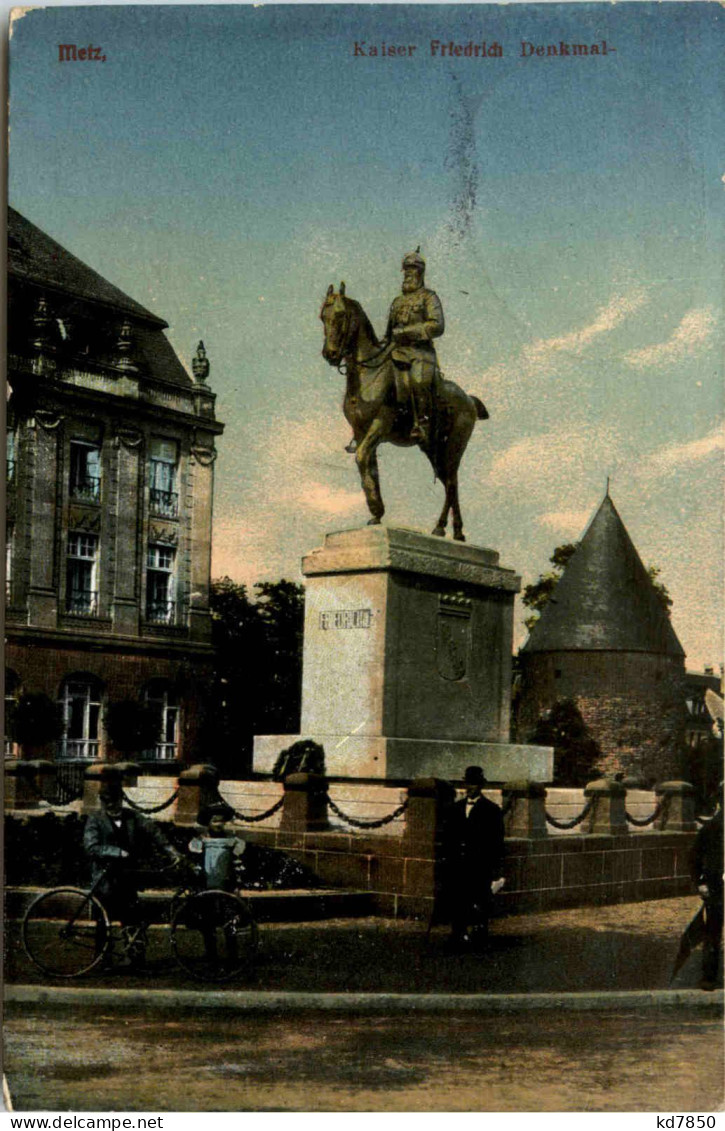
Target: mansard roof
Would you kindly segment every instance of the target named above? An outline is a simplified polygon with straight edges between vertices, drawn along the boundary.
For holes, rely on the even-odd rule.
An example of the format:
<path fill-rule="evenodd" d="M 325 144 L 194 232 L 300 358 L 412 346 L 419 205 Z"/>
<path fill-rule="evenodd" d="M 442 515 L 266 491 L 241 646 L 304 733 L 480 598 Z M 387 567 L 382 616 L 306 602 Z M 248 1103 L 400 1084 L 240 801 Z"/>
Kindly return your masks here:
<path fill-rule="evenodd" d="M 93 329 L 93 345 L 86 354 L 101 365 L 113 363 L 116 343 L 122 323 L 127 320 L 131 323 L 132 360 L 143 379 L 187 388 L 194 384 L 163 332 L 169 324 L 130 297 L 76 257 L 14 209 L 8 207 L 8 267 L 10 290 L 10 304 L 14 304 L 15 338 L 22 335 L 24 324 L 32 320 L 33 290 L 46 294 L 51 316 L 56 319 L 69 317 L 77 328 L 82 322 Z M 62 347 L 68 357 L 73 351 L 74 341 Z"/>
<path fill-rule="evenodd" d="M 67 250 L 10 206 L 8 208 L 8 272 L 15 279 L 59 291 L 107 306 L 145 321 L 160 329 L 166 328 L 168 323 L 117 288 Z"/>
<path fill-rule="evenodd" d="M 550 601 L 544 608 L 523 649 L 527 653 L 572 650 L 641 652 L 684 656 L 684 652 L 643 564 L 608 493 L 592 519 L 580 543 L 568 563 Z"/>

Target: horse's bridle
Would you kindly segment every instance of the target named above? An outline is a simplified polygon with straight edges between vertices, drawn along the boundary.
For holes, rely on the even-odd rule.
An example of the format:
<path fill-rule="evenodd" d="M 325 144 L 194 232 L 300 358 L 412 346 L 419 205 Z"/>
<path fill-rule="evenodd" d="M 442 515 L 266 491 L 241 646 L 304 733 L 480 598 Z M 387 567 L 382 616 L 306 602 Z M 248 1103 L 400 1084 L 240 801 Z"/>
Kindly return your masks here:
<path fill-rule="evenodd" d="M 347 296 L 342 295 L 344 302 L 343 324 L 340 348 L 340 360 L 336 367 L 342 376 L 347 376 L 347 368 L 343 368 L 346 355 L 350 350 L 350 345 L 354 328 L 353 312 L 348 303 Z M 365 361 L 358 361 L 354 363 L 362 368 L 372 369 L 379 368 L 384 362 L 384 355 L 392 349 L 392 343 L 385 343 L 372 357 Z"/>

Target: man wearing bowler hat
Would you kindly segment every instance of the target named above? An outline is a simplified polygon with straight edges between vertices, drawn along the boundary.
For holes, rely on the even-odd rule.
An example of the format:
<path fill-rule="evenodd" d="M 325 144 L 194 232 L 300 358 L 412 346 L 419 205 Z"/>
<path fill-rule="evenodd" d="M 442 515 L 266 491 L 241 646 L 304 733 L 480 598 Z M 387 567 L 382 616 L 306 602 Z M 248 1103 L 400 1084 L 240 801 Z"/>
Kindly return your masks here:
<path fill-rule="evenodd" d="M 480 766 L 469 766 L 464 775 L 465 797 L 452 805 L 444 831 L 444 896 L 448 909 L 452 929 L 451 942 L 454 947 L 475 949 L 486 943 L 492 894 L 503 886 L 502 870 L 504 846 L 504 827 L 501 809 L 482 794 L 486 779 Z"/>

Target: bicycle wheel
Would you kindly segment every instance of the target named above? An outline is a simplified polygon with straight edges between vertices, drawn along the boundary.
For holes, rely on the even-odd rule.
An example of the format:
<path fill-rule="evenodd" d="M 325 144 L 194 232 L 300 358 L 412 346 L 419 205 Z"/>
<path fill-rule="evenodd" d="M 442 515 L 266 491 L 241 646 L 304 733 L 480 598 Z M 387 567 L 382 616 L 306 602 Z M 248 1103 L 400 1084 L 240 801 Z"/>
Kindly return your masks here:
<path fill-rule="evenodd" d="M 235 895 L 219 890 L 197 892 L 184 900 L 175 913 L 171 926 L 171 943 L 173 952 L 180 966 L 194 979 L 202 981 L 228 981 L 250 967 L 256 953 L 258 938 L 257 925 L 246 903 Z"/>
<path fill-rule="evenodd" d="M 110 924 L 107 912 L 98 898 L 83 890 L 70 888 L 58 888 L 46 892 L 35 899 L 26 912 L 22 927 L 22 939 L 26 954 L 41 971 L 52 976 L 70 978 L 86 973 L 99 964 L 108 951 L 110 943 Z"/>

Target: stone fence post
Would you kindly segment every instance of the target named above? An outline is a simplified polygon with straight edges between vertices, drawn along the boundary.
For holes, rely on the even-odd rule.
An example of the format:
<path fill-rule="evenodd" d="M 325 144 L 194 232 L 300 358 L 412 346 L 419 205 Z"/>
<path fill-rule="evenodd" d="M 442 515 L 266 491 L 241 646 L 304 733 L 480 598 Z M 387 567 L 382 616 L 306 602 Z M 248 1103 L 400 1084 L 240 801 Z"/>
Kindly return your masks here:
<path fill-rule="evenodd" d="M 51 793 L 54 785 L 56 770 L 55 764 L 47 760 L 5 759 L 4 788 L 4 807 L 6 811 L 36 809 L 41 807 L 43 799 Z"/>
<path fill-rule="evenodd" d="M 328 830 L 329 826 L 327 811 L 327 778 L 323 775 L 303 772 L 288 774 L 284 780 L 284 802 L 280 827 L 282 831 L 299 833 Z"/>
<path fill-rule="evenodd" d="M 695 790 L 692 784 L 682 781 L 669 781 L 658 784 L 655 788 L 655 794 L 662 802 L 662 809 L 659 816 L 655 822 L 655 828 L 659 831 L 688 832 L 696 830 L 695 813 Z"/>
<path fill-rule="evenodd" d="M 193 765 L 180 773 L 178 780 L 179 794 L 174 818 L 175 824 L 183 826 L 195 826 L 200 809 L 217 801 L 219 776 L 217 768 L 210 764 L 201 763 Z"/>
<path fill-rule="evenodd" d="M 406 822 L 403 837 L 403 850 L 406 854 L 434 859 L 442 842 L 445 813 L 455 798 L 455 789 L 449 782 L 435 778 L 415 779 L 408 788 L 408 807 L 406 813 Z"/>
<path fill-rule="evenodd" d="M 137 782 L 139 767 L 136 763 L 128 762 L 109 763 L 105 761 L 89 764 L 85 771 L 82 813 L 86 815 L 100 811 L 99 795 L 102 786 L 112 781 L 120 781 L 125 785 L 134 786 Z"/>
<path fill-rule="evenodd" d="M 547 790 L 542 783 L 530 781 L 518 781 L 503 784 L 502 795 L 503 808 L 507 810 L 504 815 L 505 836 L 532 839 L 546 837 L 548 833 L 545 811 Z"/>
<path fill-rule="evenodd" d="M 622 782 L 606 779 L 591 781 L 584 789 L 584 798 L 593 799 L 593 808 L 588 820 L 587 833 L 594 834 L 625 835 L 628 831 L 625 809 L 626 799 L 626 788 Z"/>

